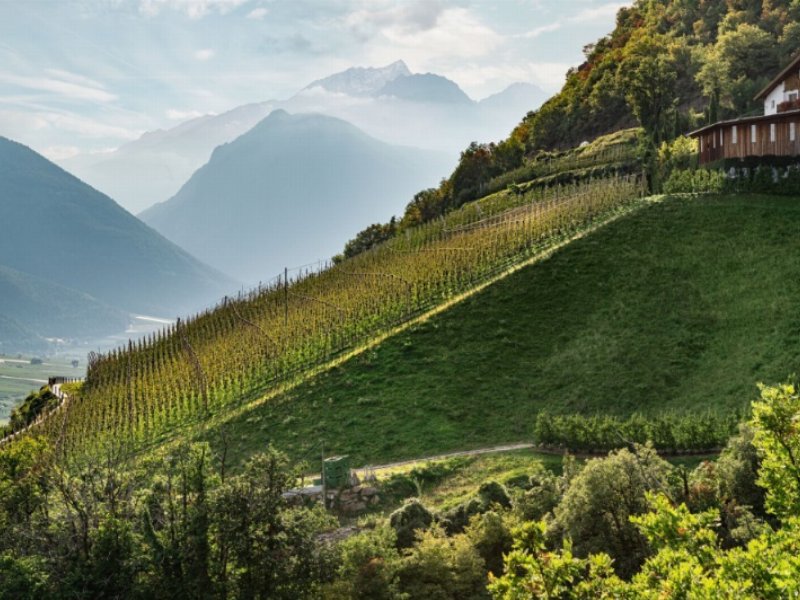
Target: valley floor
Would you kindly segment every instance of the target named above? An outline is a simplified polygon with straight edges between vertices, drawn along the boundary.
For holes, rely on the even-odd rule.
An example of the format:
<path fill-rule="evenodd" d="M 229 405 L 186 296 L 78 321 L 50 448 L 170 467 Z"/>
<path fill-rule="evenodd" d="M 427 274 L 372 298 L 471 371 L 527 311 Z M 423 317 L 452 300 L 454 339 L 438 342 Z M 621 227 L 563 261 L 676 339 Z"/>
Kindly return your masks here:
<path fill-rule="evenodd" d="M 32 391 L 47 383 L 48 377 L 55 376 L 82 377 L 85 373 L 85 365 L 81 364 L 78 368 L 72 367 L 69 360 L 58 357 L 49 357 L 41 364 L 30 364 L 30 358 L 0 355 L 0 424 L 5 423 L 9 417 L 11 410 Z"/>

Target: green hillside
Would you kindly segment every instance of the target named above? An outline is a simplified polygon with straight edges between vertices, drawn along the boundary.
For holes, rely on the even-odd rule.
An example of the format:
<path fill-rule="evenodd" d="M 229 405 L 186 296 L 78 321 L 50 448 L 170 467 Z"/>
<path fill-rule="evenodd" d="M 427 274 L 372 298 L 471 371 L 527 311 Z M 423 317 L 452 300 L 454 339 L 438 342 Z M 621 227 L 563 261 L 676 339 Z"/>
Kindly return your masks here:
<path fill-rule="evenodd" d="M 128 347 L 91 357 L 80 402 L 71 402 L 64 429 L 45 421 L 46 434 L 65 440 L 77 452 L 94 450 L 111 437 L 138 445 L 156 443 L 182 435 L 189 427 L 218 419 L 248 398 L 259 396 L 301 378 L 382 335 L 392 333 L 397 326 L 491 281 L 509 268 L 540 257 L 547 251 L 642 205 L 640 177 L 607 178 L 573 185 L 495 194 L 449 214 L 447 218 L 419 226 L 374 249 L 338 263 L 321 272 L 297 273 L 287 282 L 281 278 L 235 298 L 225 298 L 218 306 Z"/>
<path fill-rule="evenodd" d="M 442 314 L 393 338 L 283 395 L 254 406 L 226 424 L 232 454 L 241 458 L 271 442 L 298 457 L 307 456 L 322 440 L 329 452 L 349 453 L 359 462 L 374 462 L 530 438 L 537 411 L 623 414 L 670 410 L 741 409 L 756 396 L 755 382 L 784 380 L 796 367 L 800 348 L 800 320 L 795 307 L 800 288 L 800 242 L 793 231 L 800 209 L 796 198 L 743 196 L 735 197 L 670 198 L 621 219 L 563 248 L 547 261 L 525 268 Z M 203 436 L 214 444 L 219 440 L 216 429 Z"/>

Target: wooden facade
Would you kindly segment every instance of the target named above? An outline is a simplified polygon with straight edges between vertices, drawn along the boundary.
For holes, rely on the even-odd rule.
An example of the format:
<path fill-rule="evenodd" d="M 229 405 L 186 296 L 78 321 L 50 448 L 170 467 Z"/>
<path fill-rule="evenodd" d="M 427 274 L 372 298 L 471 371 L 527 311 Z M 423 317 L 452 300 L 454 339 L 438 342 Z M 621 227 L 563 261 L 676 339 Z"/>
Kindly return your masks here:
<path fill-rule="evenodd" d="M 752 157 L 800 156 L 800 110 L 791 110 L 770 115 L 746 118 L 716 123 L 688 134 L 698 140 L 700 161 L 702 165 L 725 159 L 741 159 Z"/>
<path fill-rule="evenodd" d="M 764 102 L 764 116 L 746 117 L 734 120 L 715 123 L 692 132 L 690 136 L 698 140 L 700 164 L 703 165 L 726 159 L 743 159 L 753 157 L 785 157 L 800 156 L 800 53 L 754 98 Z"/>

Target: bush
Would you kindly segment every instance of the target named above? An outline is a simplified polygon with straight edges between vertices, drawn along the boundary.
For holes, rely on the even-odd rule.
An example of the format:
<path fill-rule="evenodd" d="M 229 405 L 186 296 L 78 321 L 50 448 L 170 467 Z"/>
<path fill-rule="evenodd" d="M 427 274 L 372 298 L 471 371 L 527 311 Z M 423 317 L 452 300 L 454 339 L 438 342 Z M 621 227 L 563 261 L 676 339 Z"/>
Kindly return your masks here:
<path fill-rule="evenodd" d="M 709 411 L 701 414 L 692 413 L 688 414 L 668 413 L 652 417 L 636 413 L 625 419 L 608 415 L 554 415 L 544 412 L 538 413 L 534 427 L 534 439 L 539 445 L 583 452 L 598 453 L 651 441 L 656 449 L 669 452 L 709 451 L 721 448 L 735 431 L 742 416 L 738 413 L 725 414 Z"/>
<path fill-rule="evenodd" d="M 397 548 L 410 548 L 413 544 L 417 531 L 427 529 L 433 521 L 433 514 L 417 499 L 411 499 L 402 506 L 393 512 L 390 516 L 390 525 L 397 535 Z"/>
<path fill-rule="evenodd" d="M 767 193 L 785 195 L 800 195 L 800 165 L 794 164 L 785 165 L 776 160 L 775 164 L 753 163 L 746 161 L 735 163 L 722 162 L 715 164 L 718 168 L 688 169 L 675 169 L 669 175 L 663 187 L 664 193 Z"/>
<path fill-rule="evenodd" d="M 434 527 L 420 535 L 418 541 L 403 560 L 399 576 L 400 589 L 406 598 L 413 598 L 437 600 L 455 600 L 488 598 L 485 564 L 467 536 L 447 537 L 439 527 Z"/>
<path fill-rule="evenodd" d="M 668 177 L 664 184 L 663 189 L 664 193 L 721 193 L 727 189 L 727 185 L 725 176 L 721 171 L 701 169 L 675 169 Z"/>
<path fill-rule="evenodd" d="M 452 535 L 464 531 L 473 516 L 480 514 L 484 510 L 484 506 L 478 498 L 472 498 L 459 504 L 443 514 L 440 519 L 448 534 Z"/>
<path fill-rule="evenodd" d="M 511 500 L 505 487 L 501 484 L 495 481 L 490 481 L 482 483 L 478 491 L 478 496 L 483 507 L 487 509 L 493 505 L 497 505 L 503 508 L 509 508 L 511 505 Z"/>
<path fill-rule="evenodd" d="M 339 546 L 341 561 L 337 574 L 340 580 L 337 586 L 338 596 L 354 599 L 375 600 L 394 598 L 396 594 L 396 577 L 400 557 L 396 547 L 396 536 L 391 528 L 382 527 L 371 530 L 366 530 L 341 542 Z"/>
<path fill-rule="evenodd" d="M 417 482 L 407 474 L 394 474 L 381 484 L 381 495 L 387 499 L 400 500 L 408 498 L 416 497 L 420 495 L 420 488 Z"/>

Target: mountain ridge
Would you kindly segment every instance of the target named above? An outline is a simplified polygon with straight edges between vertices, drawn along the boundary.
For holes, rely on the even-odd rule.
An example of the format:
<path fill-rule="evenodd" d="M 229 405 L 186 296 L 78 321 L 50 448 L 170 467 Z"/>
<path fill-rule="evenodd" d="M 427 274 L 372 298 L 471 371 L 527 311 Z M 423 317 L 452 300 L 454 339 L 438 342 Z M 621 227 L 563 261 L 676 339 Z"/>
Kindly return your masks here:
<path fill-rule="evenodd" d="M 497 139 L 508 134 L 524 114 L 538 107 L 546 95 L 537 88 L 524 98 L 512 97 L 503 90 L 490 102 L 474 102 L 455 82 L 435 74 L 413 74 L 402 60 L 383 67 L 354 67 L 312 82 L 287 99 L 246 104 L 216 115 L 204 115 L 178 124 L 171 128 L 152 131 L 110 153 L 93 156 L 81 155 L 60 161 L 62 166 L 114 198 L 135 214 L 174 196 L 195 171 L 208 162 L 215 147 L 235 140 L 275 109 L 284 109 L 291 113 L 320 113 L 346 120 L 369 134 L 389 144 L 409 146 L 449 153 L 454 159 L 471 141 L 479 139 Z"/>
<path fill-rule="evenodd" d="M 314 81 L 302 89 L 308 90 L 318 87 L 337 93 L 344 93 L 355 96 L 369 96 L 373 95 L 390 82 L 398 78 L 413 75 L 403 60 L 398 60 L 384 67 L 352 67 Z"/>
<path fill-rule="evenodd" d="M 220 296 L 237 283 L 195 259 L 130 214 L 111 199 L 22 144 L 0 137 L 0 196 L 5 199 L 0 205 L 0 255 L 5 266 L 26 275 L 84 293 L 117 310 L 145 314 L 170 315 L 199 309 Z"/>
<path fill-rule="evenodd" d="M 286 265 L 304 264 L 335 255 L 347 239 L 356 223 L 368 224 L 389 216 L 404 205 L 417 189 L 434 183 L 449 161 L 435 153 L 385 144 L 343 120 L 319 114 L 292 115 L 277 109 L 244 135 L 215 149 L 209 162 L 198 170 L 174 197 L 141 213 L 140 217 L 167 237 L 217 268 L 245 281 L 256 282 L 274 275 Z"/>

